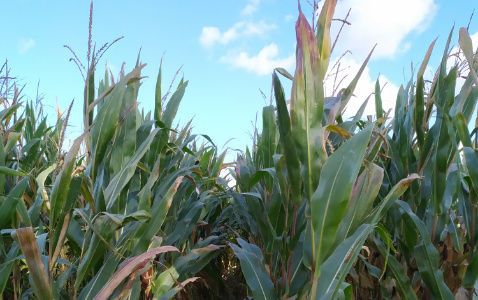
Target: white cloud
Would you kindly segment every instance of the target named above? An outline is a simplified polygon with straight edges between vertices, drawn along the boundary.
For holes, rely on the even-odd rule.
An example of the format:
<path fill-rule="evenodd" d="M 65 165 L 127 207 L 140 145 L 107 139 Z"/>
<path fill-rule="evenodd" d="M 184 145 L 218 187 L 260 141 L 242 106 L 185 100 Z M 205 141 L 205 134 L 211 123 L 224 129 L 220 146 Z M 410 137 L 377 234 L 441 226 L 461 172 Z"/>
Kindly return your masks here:
<path fill-rule="evenodd" d="M 369 67 L 366 66 L 359 80 L 353 93 L 356 96 L 352 96 L 346 108 L 344 115 L 345 118 L 349 118 L 355 115 L 355 114 L 363 103 L 375 90 L 376 78 L 372 78 Z M 362 64 L 357 62 L 353 59 L 345 57 L 340 62 L 340 69 L 342 70 L 337 77 L 337 85 L 344 76 L 347 76 L 345 78 L 335 90 L 338 91 L 342 88 L 346 88 L 357 74 Z M 384 87 L 381 94 L 383 108 L 386 112 L 390 109 L 394 109 L 398 91 L 398 87 L 389 81 L 384 75 L 380 75 L 379 80 L 381 87 Z M 364 113 L 364 116 L 369 115 L 375 115 L 375 99 L 373 94 L 369 100 Z M 330 76 L 325 83 L 325 92 L 326 96 L 331 96 L 334 89 L 334 76 Z M 334 67 L 336 60 L 330 62 L 330 68 Z M 338 93 L 336 92 L 334 96 Z"/>
<path fill-rule="evenodd" d="M 241 11 L 241 15 L 245 16 L 249 16 L 253 14 L 257 11 L 258 7 L 253 4 L 249 4 Z"/>
<path fill-rule="evenodd" d="M 291 14 L 287 14 L 284 18 L 284 20 L 288 23 L 296 19 L 296 16 Z"/>
<path fill-rule="evenodd" d="M 35 40 L 31 38 L 27 39 L 23 38 L 19 40 L 17 47 L 20 54 L 26 54 L 29 50 L 35 46 Z"/>
<path fill-rule="evenodd" d="M 270 45 L 266 46 L 255 56 L 251 56 L 245 52 L 241 52 L 237 54 L 230 53 L 227 55 L 220 58 L 220 61 L 228 64 L 236 68 L 244 69 L 259 75 L 270 75 L 273 69 L 279 67 L 290 69 L 295 65 L 295 54 L 292 54 L 285 58 L 279 58 L 279 50 L 277 44 L 271 43 Z"/>
<path fill-rule="evenodd" d="M 338 2 L 335 14 L 335 18 L 345 18 L 349 8 L 352 8 L 348 20 L 352 26 L 346 26 L 342 32 L 335 50 L 339 55 L 349 49 L 356 57 L 365 57 L 376 43 L 378 43 L 372 58 L 392 58 L 396 55 L 404 52 L 408 50 L 410 45 L 404 42 L 405 37 L 412 32 L 420 33 L 426 29 L 437 12 L 438 7 L 433 0 L 362 0 L 359 5 L 353 0 L 344 0 Z M 332 23 L 332 39 L 334 39 L 340 27 L 341 23 L 336 21 Z"/>
<path fill-rule="evenodd" d="M 241 12 L 241 15 L 244 16 L 252 16 L 258 9 L 260 2 L 260 0 L 251 0 L 247 1 L 249 2 L 246 6 Z"/>
<path fill-rule="evenodd" d="M 205 47 L 212 47 L 217 41 L 221 40 L 221 35 L 220 30 L 216 27 L 203 27 L 202 32 L 199 38 L 200 43 Z"/>
<path fill-rule="evenodd" d="M 263 21 L 257 22 L 247 21 L 236 22 L 231 28 L 222 33 L 219 28 L 210 26 L 206 27 L 203 27 L 199 40 L 202 46 L 209 48 L 219 43 L 224 45 L 236 40 L 241 37 L 259 36 L 263 36 L 269 31 L 277 27 L 273 24 L 268 24 Z"/>

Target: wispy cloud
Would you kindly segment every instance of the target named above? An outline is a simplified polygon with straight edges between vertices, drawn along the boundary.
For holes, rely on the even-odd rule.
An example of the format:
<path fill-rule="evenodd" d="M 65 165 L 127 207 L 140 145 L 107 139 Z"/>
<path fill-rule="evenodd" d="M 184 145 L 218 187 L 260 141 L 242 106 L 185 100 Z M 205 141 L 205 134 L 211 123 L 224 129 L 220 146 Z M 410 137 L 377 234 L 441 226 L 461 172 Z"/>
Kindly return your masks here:
<path fill-rule="evenodd" d="M 26 39 L 24 38 L 23 38 L 19 40 L 17 47 L 20 54 L 26 54 L 29 50 L 35 46 L 35 40 L 31 38 Z"/>
<path fill-rule="evenodd" d="M 247 2 L 249 2 L 241 12 L 241 15 L 244 16 L 251 16 L 258 10 L 260 2 L 260 0 L 250 0 Z"/>
<path fill-rule="evenodd" d="M 231 53 L 220 58 L 220 61 L 228 64 L 236 68 L 243 69 L 258 75 L 270 75 L 273 69 L 279 67 L 290 69 L 293 67 L 295 60 L 295 55 L 292 54 L 284 58 L 279 58 L 279 49 L 277 45 L 272 43 L 262 49 L 261 49 L 257 55 L 251 56 L 246 52 L 240 52 L 235 54 Z"/>
<path fill-rule="evenodd" d="M 203 27 L 199 40 L 202 46 L 206 48 L 211 48 L 217 44 L 221 44 L 225 45 L 241 37 L 259 36 L 263 36 L 269 31 L 277 27 L 276 25 L 267 23 L 263 21 L 258 22 L 246 21 L 241 21 L 236 23 L 230 28 L 223 32 L 219 28 L 210 26 Z"/>
<path fill-rule="evenodd" d="M 296 16 L 291 14 L 287 14 L 284 18 L 284 20 L 288 23 L 296 19 Z"/>
<path fill-rule="evenodd" d="M 259 75 L 270 75 L 273 69 L 277 67 L 282 67 L 288 69 L 294 66 L 294 55 L 293 53 L 288 56 L 279 56 L 279 48 L 277 44 L 273 43 L 263 47 L 258 53 L 252 54 L 243 50 L 243 45 L 250 45 L 252 42 L 257 43 L 257 39 L 252 40 L 251 37 L 267 38 L 267 33 L 272 30 L 278 27 L 274 24 L 268 23 L 263 20 L 258 21 L 254 20 L 253 16 L 258 10 L 262 0 L 247 0 L 245 7 L 241 10 L 240 15 L 241 19 L 226 30 L 222 30 L 218 27 L 212 26 L 203 27 L 199 39 L 200 44 L 205 48 L 212 48 L 217 45 L 229 45 L 229 49 L 220 57 L 219 61 L 236 69 L 241 69 Z M 238 41 L 241 43 L 232 43 Z"/>
<path fill-rule="evenodd" d="M 433 0 L 362 0 L 359 5 L 353 0 L 338 1 L 335 16 L 337 18 L 344 18 L 350 8 L 352 8 L 348 20 L 352 24 L 343 30 L 337 45 L 336 51 L 342 53 L 348 49 L 356 56 L 365 57 L 375 44 L 378 43 L 377 47 L 373 55 L 373 59 L 380 58 L 392 58 L 398 54 L 405 52 L 410 48 L 410 44 L 404 42 L 405 38 L 412 32 L 422 33 L 429 26 L 437 11 L 438 7 Z M 340 22 L 333 22 L 333 32 L 337 33 Z"/>

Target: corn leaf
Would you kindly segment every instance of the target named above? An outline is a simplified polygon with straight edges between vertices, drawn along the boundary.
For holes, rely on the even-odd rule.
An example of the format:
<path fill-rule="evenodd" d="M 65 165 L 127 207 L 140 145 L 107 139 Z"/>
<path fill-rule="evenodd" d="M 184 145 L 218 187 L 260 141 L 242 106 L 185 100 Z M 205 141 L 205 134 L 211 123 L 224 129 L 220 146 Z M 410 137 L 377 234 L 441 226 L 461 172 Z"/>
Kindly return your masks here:
<path fill-rule="evenodd" d="M 384 257 L 388 255 L 388 262 L 387 266 L 391 271 L 396 281 L 396 285 L 398 292 L 403 299 L 418 299 L 414 291 L 410 281 L 402 265 L 398 262 L 396 258 L 388 253 L 386 247 L 381 241 L 374 237 L 374 241 L 380 253 Z"/>
<path fill-rule="evenodd" d="M 76 156 L 86 134 L 86 132 L 79 137 L 75 140 L 64 160 L 61 172 L 57 177 L 53 185 L 50 197 L 51 207 L 50 221 L 52 225 L 56 224 L 60 215 L 64 208 L 67 198 L 69 188 L 71 181 L 71 175 L 76 162 Z"/>
<path fill-rule="evenodd" d="M 320 176 L 321 169 L 318 154 L 315 148 L 315 144 L 318 133 L 322 126 L 322 120 L 324 108 L 324 91 L 321 72 L 321 58 L 316 37 L 306 18 L 300 10 L 299 4 L 299 16 L 296 26 L 297 47 L 296 52 L 296 68 L 292 88 L 292 92 L 290 110 L 291 130 L 293 139 L 296 147 L 297 155 L 301 163 L 301 169 L 302 179 L 304 183 L 305 195 L 309 202 L 318 183 Z M 327 56 L 327 40 L 323 47 L 324 56 Z M 328 39 L 324 35 L 323 39 Z M 326 5 L 331 2 L 327 1 Z"/>
<path fill-rule="evenodd" d="M 238 237 L 237 241 L 241 247 L 231 243 L 229 244 L 238 258 L 240 262 L 243 273 L 247 283 L 252 292 L 254 299 L 261 300 L 276 299 L 277 297 L 272 283 L 265 268 L 264 258 L 260 249 L 256 245 L 250 244 Z"/>
<path fill-rule="evenodd" d="M 32 278 L 33 284 L 32 286 L 35 292 L 35 295 L 40 299 L 48 300 L 53 298 L 45 267 L 42 261 L 39 248 L 35 236 L 31 227 L 24 227 L 14 231 L 13 236 L 17 241 L 24 255 L 28 268 L 30 274 Z"/>
<path fill-rule="evenodd" d="M 29 177 L 25 177 L 20 181 L 15 186 L 5 198 L 5 200 L 0 207 L 0 229 L 6 229 L 11 219 L 14 215 L 18 202 L 21 201 L 21 198 L 29 182 Z"/>
<path fill-rule="evenodd" d="M 319 55 L 320 59 L 319 60 L 320 79 L 323 80 L 327 71 L 329 63 L 331 52 L 331 45 L 330 28 L 335 9 L 338 0 L 327 0 L 324 4 L 318 19 L 317 24 L 317 36 Z"/>
<path fill-rule="evenodd" d="M 140 145 L 134 154 L 129 160 L 126 164 L 117 174 L 111 181 L 105 190 L 105 199 L 108 211 L 110 211 L 117 198 L 121 191 L 123 189 L 133 176 L 139 161 L 143 156 L 149 148 L 156 134 L 160 129 L 158 128 L 151 132 L 147 139 Z"/>
<path fill-rule="evenodd" d="M 442 272 L 439 269 L 440 254 L 431 241 L 431 237 L 425 224 L 417 215 L 413 213 L 409 205 L 405 202 L 399 200 L 397 203 L 405 213 L 403 214 L 412 219 L 422 238 L 423 244 L 415 246 L 414 253 L 420 274 L 425 283 L 434 297 L 438 299 L 454 299 L 454 297 L 450 290 L 445 283 Z"/>
<path fill-rule="evenodd" d="M 334 242 L 336 233 L 346 209 L 347 204 L 360 168 L 363 157 L 372 132 L 372 126 L 368 126 L 367 128 L 360 132 L 350 139 L 329 157 L 322 169 L 322 173 L 318 188 L 313 195 L 311 202 L 312 222 L 314 233 L 314 240 L 313 244 L 315 248 L 314 252 L 316 264 L 316 268 L 315 277 L 318 278 L 321 264 L 327 256 Z"/>
<path fill-rule="evenodd" d="M 89 165 L 90 171 L 89 171 L 94 183 L 95 181 L 99 166 L 103 160 L 106 152 L 106 149 L 116 131 L 116 128 L 118 124 L 120 110 L 122 106 L 124 94 L 126 90 L 126 85 L 129 80 L 139 75 L 141 70 L 145 65 L 141 65 L 140 67 L 134 69 L 133 71 L 123 78 L 114 87 L 109 97 L 99 110 L 96 116 L 95 121 L 91 129 L 90 135 L 91 151 L 91 165 Z"/>
<path fill-rule="evenodd" d="M 162 253 L 174 251 L 178 251 L 179 252 L 177 248 L 170 246 L 161 246 L 148 251 L 138 256 L 129 259 L 123 263 L 100 292 L 94 299 L 97 300 L 106 300 L 113 292 L 120 283 L 128 276 L 135 271 L 136 268 L 144 268 L 147 263 L 155 256 Z"/>

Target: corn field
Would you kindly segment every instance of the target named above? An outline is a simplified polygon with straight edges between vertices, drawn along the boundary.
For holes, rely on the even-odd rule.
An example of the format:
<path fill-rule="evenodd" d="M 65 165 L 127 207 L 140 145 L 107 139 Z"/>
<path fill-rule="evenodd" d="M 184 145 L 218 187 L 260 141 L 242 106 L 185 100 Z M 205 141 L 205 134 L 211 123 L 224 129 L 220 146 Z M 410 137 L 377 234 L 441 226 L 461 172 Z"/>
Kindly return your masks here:
<path fill-rule="evenodd" d="M 445 45 L 431 44 L 414 76 L 399 89 L 394 110 L 382 110 L 381 86 L 378 80 L 374 92 L 351 118 L 344 118 L 344 111 L 373 52 L 366 59 L 350 85 L 335 95 L 325 95 L 324 86 L 332 50 L 330 28 L 337 0 L 326 0 L 315 25 L 311 26 L 299 7 L 295 28 L 297 41 L 295 74 L 277 67 L 272 74 L 274 104 L 262 108 L 262 130 L 255 133 L 253 145 L 239 152 L 234 163 L 225 162 L 227 151 L 220 152 L 208 135 L 194 135 L 191 122 L 176 126 L 175 118 L 188 85 L 183 77 L 170 92 L 163 89 L 161 65 L 158 72 L 153 112 L 138 109 L 137 95 L 143 79 L 140 73 L 145 66 L 139 56 L 134 69 L 114 80 L 106 70 L 103 78 L 97 69 L 98 53 L 88 53 L 83 102 L 83 131 L 66 151 L 63 144 L 70 111 L 62 115 L 51 125 L 38 106 L 31 101 L 24 101 L 22 93 L 8 76 L 8 65 L 1 69 L 0 101 L 4 109 L 0 113 L 0 289 L 3 299 L 366 299 L 478 299 L 478 247 L 478 120 L 476 116 L 478 56 L 466 28 L 461 28 L 456 38 L 451 30 Z M 433 51 L 444 51 L 433 81 L 425 81 L 423 76 Z M 450 42 L 458 40 L 461 60 L 450 66 Z M 363 114 L 368 101 L 374 101 L 375 113 L 372 117 Z M 291 91 L 284 91 L 282 82 L 291 80 Z M 232 175 L 235 185 L 222 176 L 226 170 Z M 457 86 L 457 77 L 467 76 L 463 86 Z"/>

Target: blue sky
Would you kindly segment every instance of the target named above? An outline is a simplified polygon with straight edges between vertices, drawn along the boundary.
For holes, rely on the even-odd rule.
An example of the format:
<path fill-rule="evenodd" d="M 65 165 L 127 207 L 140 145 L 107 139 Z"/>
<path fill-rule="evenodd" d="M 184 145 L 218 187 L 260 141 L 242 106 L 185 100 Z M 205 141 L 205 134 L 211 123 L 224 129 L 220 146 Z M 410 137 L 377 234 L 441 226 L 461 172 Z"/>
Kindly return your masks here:
<path fill-rule="evenodd" d="M 283 67 L 293 74 L 295 59 L 295 22 L 298 16 L 297 0 L 128 1 L 116 0 L 103 0 L 94 2 L 93 39 L 99 46 L 121 36 L 125 37 L 110 48 L 99 63 L 96 80 L 104 75 L 105 58 L 114 75 L 118 73 L 124 61 L 126 71 L 133 69 L 140 47 L 142 62 L 148 64 L 141 75 L 146 76 L 137 99 L 146 111 L 153 109 L 155 84 L 161 57 L 163 57 L 163 90 L 167 89 L 176 71 L 182 66 L 180 73 L 189 83 L 176 120 L 183 124 L 193 117 L 194 132 L 209 135 L 220 148 L 230 139 L 235 138 L 227 144 L 230 148 L 244 150 L 251 142 L 250 136 L 256 116 L 260 127 L 262 106 L 268 104 L 271 93 L 271 72 L 274 67 Z M 343 84 L 347 84 L 375 44 L 378 45 L 359 84 L 352 102 L 347 110 L 353 112 L 373 90 L 375 80 L 379 77 L 382 85 L 388 82 L 383 92 L 385 108 L 393 106 L 398 87 L 410 79 L 410 62 L 418 68 L 431 42 L 439 37 L 426 74 L 431 77 L 438 64 L 450 29 L 456 24 L 452 44 L 457 45 L 459 27 L 467 27 L 472 12 L 478 5 L 474 0 L 451 1 L 443 0 L 343 0 L 338 2 L 335 18 L 344 18 L 350 7 L 349 26 L 344 27 L 330 64 L 346 50 L 352 51 L 341 60 Z M 37 83 L 52 124 L 55 119 L 55 109 L 57 105 L 64 111 L 75 98 L 69 137 L 75 137 L 81 130 L 82 119 L 83 79 L 75 64 L 68 61 L 72 54 L 62 45 L 69 45 L 85 64 L 88 34 L 89 1 L 0 1 L 0 7 L 3 12 L 0 22 L 0 63 L 8 59 L 13 74 L 25 85 L 24 96 L 35 99 Z M 478 12 L 471 22 L 469 31 L 477 47 L 478 41 Z M 306 0 L 301 2 L 304 13 L 311 20 L 312 9 Z M 329 97 L 333 89 L 333 79 L 326 82 L 326 91 Z M 341 22 L 332 22 L 333 38 L 337 32 Z M 284 79 L 287 95 L 291 85 Z M 368 106 L 368 112 L 373 114 L 373 106 Z M 266 95 L 265 101 L 260 90 Z"/>

